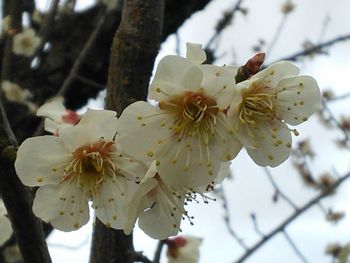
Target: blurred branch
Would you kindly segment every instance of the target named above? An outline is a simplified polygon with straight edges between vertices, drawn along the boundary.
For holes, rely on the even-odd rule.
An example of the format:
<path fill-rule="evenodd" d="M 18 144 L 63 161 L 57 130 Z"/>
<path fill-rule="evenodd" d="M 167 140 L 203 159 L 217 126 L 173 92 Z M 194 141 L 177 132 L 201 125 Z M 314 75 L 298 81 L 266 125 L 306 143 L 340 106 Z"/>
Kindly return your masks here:
<path fill-rule="evenodd" d="M 106 103 L 106 109 L 117 111 L 119 115 L 124 108 L 134 101 L 146 99 L 149 82 L 155 59 L 159 49 L 160 45 L 163 23 L 164 0 L 151 0 L 147 1 L 135 0 L 125 0 L 122 15 L 122 19 L 113 39 L 109 67 Z M 121 263 L 127 263 L 132 262 L 133 258 L 134 250 L 132 242 L 132 235 L 127 236 L 120 230 L 109 229 L 105 226 L 97 219 L 94 227 L 90 261 L 92 263 L 104 263 L 108 262 Z"/>
<path fill-rule="evenodd" d="M 294 242 L 286 231 L 285 228 L 282 232 L 285 238 L 288 242 L 292 248 L 293 250 L 300 259 L 302 262 L 306 263 L 308 262 L 305 257 L 296 245 L 295 242 Z"/>
<path fill-rule="evenodd" d="M 325 103 L 338 101 L 341 100 L 346 99 L 350 97 L 350 92 L 346 92 L 348 93 L 345 93 L 341 95 L 329 98 L 328 97 L 325 101 Z"/>
<path fill-rule="evenodd" d="M 157 246 L 154 257 L 153 263 L 159 263 L 160 261 L 162 250 L 166 242 L 166 240 L 159 240 Z"/>
<path fill-rule="evenodd" d="M 102 15 L 96 26 L 96 27 L 91 34 L 83 49 L 82 50 L 79 55 L 71 69 L 68 75 L 64 81 L 60 89 L 57 93 L 57 96 L 64 96 L 64 95 L 71 86 L 71 85 L 77 76 L 78 76 L 79 70 L 85 59 L 89 53 L 94 44 L 95 43 L 104 23 L 106 16 Z M 44 125 L 44 121 L 43 119 L 35 132 L 33 136 L 37 136 L 42 134 Z"/>
<path fill-rule="evenodd" d="M 245 252 L 236 262 L 242 262 L 244 261 L 267 242 L 277 234 L 285 230 L 287 226 L 300 216 L 302 214 L 319 202 L 322 199 L 333 193 L 334 190 L 336 189 L 345 181 L 350 177 L 350 171 L 349 173 L 343 176 L 337 180 L 334 184 L 329 187 L 328 191 L 324 191 L 319 194 L 303 206 L 301 207 L 285 220 L 274 229 L 268 234 Z"/>
<path fill-rule="evenodd" d="M 221 199 L 223 208 L 224 210 L 224 218 L 225 224 L 230 234 L 243 249 L 246 250 L 248 249 L 247 245 L 245 243 L 242 238 L 240 238 L 234 230 L 231 225 L 231 219 L 230 215 L 228 202 L 226 196 L 224 189 L 224 185 L 222 184 L 220 188 L 217 188 L 216 192 L 215 192 L 220 199 Z"/>
<path fill-rule="evenodd" d="M 313 54 L 318 52 L 322 49 L 333 45 L 337 43 L 345 41 L 350 40 L 350 34 L 342 36 L 338 37 L 337 37 L 331 40 L 315 45 L 310 48 L 308 48 L 285 57 L 283 57 L 275 61 L 270 63 L 271 64 L 272 64 L 279 61 L 284 60 L 296 61 L 299 57 L 301 57 Z"/>
<path fill-rule="evenodd" d="M 60 0 L 51 0 L 49 11 L 43 22 L 38 35 L 41 37 L 41 42 L 34 54 L 33 57 L 35 57 L 41 54 L 43 50 L 44 45 L 45 45 L 52 28 L 55 18 L 55 17 L 57 13 L 58 7 Z"/>
<path fill-rule="evenodd" d="M 262 168 L 264 169 L 265 173 L 267 176 L 275 191 L 275 192 L 273 196 L 273 200 L 277 202 L 279 196 L 289 204 L 294 210 L 298 210 L 298 208 L 291 199 L 284 194 L 277 185 L 270 171 L 267 167 Z"/>
<path fill-rule="evenodd" d="M 236 12 L 241 10 L 241 5 L 243 1 L 244 0 L 238 0 L 233 7 L 229 10 L 224 12 L 223 16 L 221 18 L 217 23 L 214 34 L 211 37 L 205 46 L 205 49 L 209 49 L 210 47 L 216 39 L 220 36 L 224 29 L 228 27 L 232 22 L 234 15 Z"/>
<path fill-rule="evenodd" d="M 271 55 L 272 50 L 277 42 L 281 34 L 282 30 L 286 23 L 289 13 L 285 13 L 287 14 L 284 14 L 280 23 L 277 28 L 275 33 L 268 47 L 267 47 L 265 52 L 266 56 L 266 57 Z"/>
<path fill-rule="evenodd" d="M 264 233 L 260 230 L 258 223 L 257 218 L 255 214 L 256 213 L 251 213 L 251 217 L 253 224 L 255 232 L 263 238 L 265 237 Z"/>
<path fill-rule="evenodd" d="M 350 138 L 349 133 L 345 130 L 341 124 L 333 114 L 331 110 L 329 108 L 326 101 L 324 100 L 322 101 L 323 105 L 322 111 L 326 112 L 328 116 L 328 121 L 334 122 L 333 123 L 343 134 L 346 142 L 348 143 L 350 142 Z"/>
<path fill-rule="evenodd" d="M 22 12 L 23 4 L 22 0 L 12 0 L 8 2 L 9 10 L 9 14 L 11 18 L 10 21 L 10 29 L 6 36 L 6 40 L 1 67 L 1 81 L 8 80 L 12 80 L 12 75 L 14 75 L 14 70 L 16 67 L 16 56 L 12 53 L 13 39 L 14 35 L 22 31 Z"/>

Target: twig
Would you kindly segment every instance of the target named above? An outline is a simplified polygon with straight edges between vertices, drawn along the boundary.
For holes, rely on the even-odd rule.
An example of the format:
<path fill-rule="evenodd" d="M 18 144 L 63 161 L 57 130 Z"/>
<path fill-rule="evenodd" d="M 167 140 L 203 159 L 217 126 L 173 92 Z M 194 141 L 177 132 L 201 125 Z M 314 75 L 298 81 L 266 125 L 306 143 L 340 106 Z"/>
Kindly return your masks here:
<path fill-rule="evenodd" d="M 266 236 L 263 233 L 260 229 L 258 225 L 257 219 L 255 213 L 251 213 L 251 217 L 253 224 L 255 232 L 263 238 Z"/>
<path fill-rule="evenodd" d="M 283 16 L 281 21 L 278 27 L 277 28 L 275 33 L 269 45 L 266 50 L 265 55 L 266 53 L 266 58 L 268 55 L 269 57 L 271 53 L 273 48 L 277 42 L 279 37 L 281 34 L 283 28 L 287 20 L 288 16 L 289 13 L 285 13 Z"/>
<path fill-rule="evenodd" d="M 304 255 L 302 253 L 296 245 L 295 242 L 294 242 L 286 231 L 285 229 L 283 230 L 282 231 L 282 232 L 285 238 L 288 242 L 297 256 L 299 257 L 302 262 L 306 263 L 308 262 Z"/>
<path fill-rule="evenodd" d="M 337 180 L 334 184 L 329 187 L 328 191 L 324 191 L 319 194 L 303 206 L 301 207 L 279 225 L 263 238 L 245 252 L 236 262 L 242 262 L 245 260 L 272 238 L 277 234 L 282 231 L 292 222 L 302 214 L 310 208 L 316 204 L 322 199 L 326 197 L 331 194 L 332 194 L 333 190 L 340 186 L 342 183 L 350 177 L 350 173 L 348 173 Z"/>
<path fill-rule="evenodd" d="M 278 61 L 285 60 L 295 61 L 300 57 L 309 55 L 319 51 L 320 49 L 331 46 L 337 43 L 345 41 L 350 40 L 350 34 L 348 34 L 343 36 L 337 37 L 333 39 L 316 45 L 310 48 L 300 51 L 288 56 L 284 57 L 281 58 L 269 64 L 272 64 Z"/>
<path fill-rule="evenodd" d="M 51 0 L 49 11 L 43 22 L 39 32 L 39 36 L 41 37 L 41 41 L 40 44 L 35 51 L 32 57 L 36 57 L 36 56 L 40 55 L 43 50 L 43 48 L 50 33 L 58 8 L 58 7 L 60 0 Z"/>
<path fill-rule="evenodd" d="M 341 95 L 329 98 L 327 98 L 325 102 L 333 102 L 349 98 L 350 96 L 350 92 L 346 92 L 348 93 L 345 93 Z"/>
<path fill-rule="evenodd" d="M 153 263 L 159 263 L 160 261 L 162 250 L 166 242 L 166 240 L 159 240 L 157 246 L 154 257 Z"/>
<path fill-rule="evenodd" d="M 224 210 L 224 218 L 225 224 L 230 234 L 241 247 L 245 250 L 249 249 L 243 240 L 243 239 L 239 237 L 232 227 L 231 224 L 231 220 L 228 203 L 225 193 L 224 189 L 224 185 L 222 184 L 220 188 L 218 188 L 216 193 L 217 193 L 219 198 L 221 199 L 223 208 Z"/>
<path fill-rule="evenodd" d="M 324 99 L 322 102 L 323 106 L 323 110 L 326 112 L 327 112 L 329 120 L 333 122 L 338 129 L 342 132 L 344 136 L 346 141 L 349 142 L 350 142 L 350 137 L 348 132 L 343 128 L 341 124 L 336 118 L 333 114 L 331 110 L 329 108 L 326 101 Z"/>
<path fill-rule="evenodd" d="M 106 88 L 106 86 L 89 79 L 85 77 L 78 75 L 76 75 L 76 79 L 83 83 L 95 88 L 102 89 L 102 90 Z"/>
<path fill-rule="evenodd" d="M 268 168 L 266 167 L 264 167 L 265 174 L 266 174 L 275 191 L 274 197 L 275 196 L 277 199 L 278 197 L 279 196 L 287 202 L 294 210 L 298 210 L 298 208 L 291 199 L 284 194 L 277 185 Z"/>
<path fill-rule="evenodd" d="M 102 15 L 95 28 L 91 34 L 84 47 L 77 58 L 69 73 L 63 83 L 61 87 L 57 93 L 57 96 L 63 96 L 70 87 L 73 82 L 77 76 L 80 68 L 82 64 L 85 60 L 92 47 L 97 39 L 97 37 L 99 34 L 103 26 L 106 16 Z M 42 120 L 37 129 L 34 133 L 33 136 L 37 136 L 42 134 L 44 126 L 44 120 Z"/>
<path fill-rule="evenodd" d="M 10 23 L 10 28 L 9 32 L 6 36 L 5 50 L 4 51 L 3 58 L 1 66 L 2 67 L 1 72 L 1 81 L 8 80 L 12 80 L 12 75 L 14 74 L 14 70 L 16 66 L 16 56 L 12 53 L 13 40 L 13 36 L 18 33 L 22 30 L 22 0 L 14 0 L 10 1 L 9 0 L 10 10 L 9 14 L 11 18 Z"/>
<path fill-rule="evenodd" d="M 209 49 L 209 48 L 216 39 L 220 36 L 222 32 L 231 22 L 235 13 L 240 10 L 241 10 L 241 5 L 243 1 L 244 0 L 238 0 L 231 10 L 227 11 L 223 14 L 223 16 L 218 22 L 215 32 L 209 40 L 205 46 L 205 49 Z"/>

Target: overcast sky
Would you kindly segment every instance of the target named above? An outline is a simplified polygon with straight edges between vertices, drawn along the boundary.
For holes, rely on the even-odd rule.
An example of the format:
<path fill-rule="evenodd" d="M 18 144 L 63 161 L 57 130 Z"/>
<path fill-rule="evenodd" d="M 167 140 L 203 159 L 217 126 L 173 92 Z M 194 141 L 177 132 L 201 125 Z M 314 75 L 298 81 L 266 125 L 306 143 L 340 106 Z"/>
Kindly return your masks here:
<path fill-rule="evenodd" d="M 262 170 L 242 151 L 233 162 L 234 179 L 224 184 L 230 206 L 233 227 L 248 245 L 252 245 L 261 238 L 254 231 L 249 214 L 254 211 L 257 215 L 260 228 L 266 234 L 294 211 L 281 200 L 276 205 L 271 202 L 273 190 Z M 287 19 L 281 35 L 268 58 L 270 62 L 300 50 L 305 39 L 315 43 L 350 33 L 348 26 L 350 22 L 350 2 L 346 0 L 331 1 L 327 0 L 293 0 L 297 8 Z M 240 14 L 236 15 L 232 26 L 223 33 L 217 54 L 226 54 L 217 63 L 228 64 L 234 61 L 240 65 L 253 55 L 252 46 L 256 45 L 259 38 L 263 38 L 268 46 L 282 18 L 280 10 L 283 0 L 246 0 L 242 5 L 248 9 L 248 14 L 244 16 Z M 226 263 L 231 262 L 244 252 L 227 232 L 223 220 L 223 213 L 220 202 L 213 202 L 208 205 L 201 204 L 188 208 L 195 217 L 195 225 L 183 224 L 184 234 L 200 235 L 205 239 L 201 249 L 201 263 Z M 287 230 L 310 262 L 330 262 L 330 258 L 324 255 L 324 247 L 331 242 L 350 242 L 350 221 L 348 217 L 337 225 L 331 225 L 325 221 L 319 208 L 315 206 L 293 223 Z M 324 56 L 298 63 L 303 74 L 309 74 L 316 78 L 321 89 L 332 87 L 340 95 L 350 90 L 348 76 L 350 72 L 350 41 L 335 46 L 328 50 L 330 56 Z M 313 147 L 318 154 L 316 159 L 312 164 L 312 168 L 316 175 L 334 169 L 342 173 L 349 170 L 349 152 L 337 150 L 333 141 L 340 137 L 339 133 L 329 131 L 317 122 L 317 118 L 311 118 L 310 122 L 299 126 L 300 138 L 310 138 Z M 180 30 L 181 50 L 185 52 L 185 42 L 207 43 L 212 34 L 216 22 L 224 10 L 233 6 L 237 0 L 215 0 L 205 10 L 194 15 Z M 68 262 L 88 262 L 89 241 L 91 228 L 91 224 L 78 231 L 69 233 L 55 231 L 49 240 L 52 256 L 55 263 Z M 272 170 L 274 177 L 283 190 L 300 206 L 317 193 L 304 186 L 288 161 L 279 167 Z M 251 263 L 262 262 L 276 263 L 285 262 L 301 262 L 280 234 L 269 242 L 245 262 Z M 323 206 L 350 212 L 350 183 L 344 183 L 337 195 L 322 202 Z M 150 239 L 138 230 L 135 234 L 135 245 L 138 250 L 142 250 L 152 258 L 156 242 Z M 158 59 L 166 55 L 175 53 L 175 37 L 171 36 L 163 46 Z M 331 107 L 339 114 L 348 112 L 347 101 Z M 322 26 L 327 16 L 329 19 L 328 25 L 322 34 Z M 78 1 L 82 7 L 92 1 Z M 62 244 L 74 249 L 61 248 Z M 97 108 L 99 103 L 92 106 Z"/>

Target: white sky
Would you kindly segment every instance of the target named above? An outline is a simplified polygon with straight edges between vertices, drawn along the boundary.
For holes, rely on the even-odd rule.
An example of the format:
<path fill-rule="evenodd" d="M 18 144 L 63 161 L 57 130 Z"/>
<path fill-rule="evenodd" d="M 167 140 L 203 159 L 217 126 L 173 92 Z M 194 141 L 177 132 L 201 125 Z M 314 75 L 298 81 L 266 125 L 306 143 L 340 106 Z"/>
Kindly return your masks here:
<path fill-rule="evenodd" d="M 250 213 L 254 211 L 257 215 L 260 228 L 265 234 L 293 212 L 281 199 L 276 205 L 271 202 L 273 190 L 262 170 L 253 163 L 243 150 L 233 162 L 234 179 L 225 183 L 225 188 L 230 205 L 232 225 L 238 234 L 251 246 L 259 240 L 259 236 L 255 233 L 250 218 Z M 321 28 L 326 16 L 331 18 L 322 40 L 328 40 L 339 35 L 350 33 L 347 27 L 350 23 L 350 2 L 346 0 L 331 1 L 327 0 L 293 0 L 297 7 L 289 17 L 280 37 L 268 59 L 272 61 L 300 50 L 303 42 L 307 40 L 317 43 L 320 39 Z M 248 15 L 244 17 L 240 14 L 236 15 L 232 26 L 224 32 L 217 54 L 227 53 L 218 63 L 228 64 L 235 60 L 239 64 L 244 63 L 253 53 L 251 47 L 256 44 L 258 38 L 264 38 L 268 45 L 283 16 L 279 10 L 283 0 L 245 0 L 243 6 L 248 8 Z M 201 263 L 228 263 L 240 256 L 244 252 L 227 232 L 223 223 L 223 213 L 220 202 L 198 205 L 189 209 L 196 218 L 194 226 L 183 225 L 184 233 L 204 237 L 204 242 L 201 248 Z M 286 229 L 309 261 L 319 263 L 330 262 L 330 258 L 324 255 L 324 247 L 331 242 L 350 242 L 350 222 L 348 217 L 335 226 L 324 221 L 320 208 L 314 207 Z M 303 74 L 309 74 L 316 78 L 321 89 L 333 87 L 339 95 L 350 90 L 347 78 L 350 72 L 350 42 L 335 45 L 329 52 L 329 56 L 324 56 L 311 60 L 306 58 L 300 65 Z M 316 118 L 311 118 L 310 122 L 299 126 L 298 130 L 301 134 L 300 138 L 310 138 L 313 148 L 319 155 L 311 166 L 316 174 L 334 169 L 343 172 L 349 170 L 349 152 L 337 150 L 333 141 L 341 135 L 337 132 L 330 132 L 318 123 Z M 183 52 L 185 42 L 206 43 L 212 34 L 214 25 L 224 9 L 232 6 L 237 0 L 215 0 L 203 12 L 199 12 L 186 22 L 179 32 Z M 70 246 L 75 249 L 62 248 L 57 246 L 49 246 L 54 263 L 88 262 L 89 241 L 91 228 L 91 224 L 78 231 L 67 233 L 57 231 L 49 238 L 49 243 Z M 290 163 L 287 162 L 271 171 L 280 187 L 300 206 L 317 193 L 306 188 L 295 173 Z M 269 242 L 245 262 L 251 263 L 262 262 L 276 263 L 287 262 L 301 262 L 280 234 Z M 336 196 L 323 201 L 324 206 L 350 212 L 349 182 L 343 185 Z M 138 250 L 144 250 L 146 255 L 153 257 L 153 251 L 156 243 L 138 230 L 135 234 L 135 245 Z M 163 46 L 159 58 L 175 52 L 175 38 L 170 36 Z M 336 112 L 345 115 L 348 111 L 347 102 L 332 107 Z M 83 6 L 92 1 L 79 1 Z"/>

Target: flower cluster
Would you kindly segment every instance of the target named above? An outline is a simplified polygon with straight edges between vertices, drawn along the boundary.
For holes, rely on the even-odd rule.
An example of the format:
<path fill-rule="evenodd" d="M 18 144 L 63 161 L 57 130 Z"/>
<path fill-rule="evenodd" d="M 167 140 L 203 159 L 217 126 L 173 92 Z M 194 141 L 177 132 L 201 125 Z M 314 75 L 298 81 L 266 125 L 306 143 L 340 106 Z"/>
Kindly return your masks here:
<path fill-rule="evenodd" d="M 33 207 L 34 213 L 57 228 L 66 231 L 77 229 L 89 220 L 88 202 L 91 201 L 96 215 L 106 226 L 124 230 L 127 235 L 131 232 L 137 219 L 141 229 L 153 238 L 164 239 L 179 232 L 182 218 L 192 222 L 192 218 L 185 208 L 187 203 L 201 198 L 206 203 L 210 199 L 205 195 L 230 174 L 229 165 L 243 147 L 257 164 L 263 166 L 277 166 L 287 159 L 291 151 L 291 133 L 298 135 L 297 131 L 289 127 L 303 123 L 320 105 L 321 97 L 316 81 L 308 76 L 298 76 L 298 69 L 289 62 L 276 63 L 246 79 L 236 83 L 238 67 L 203 64 L 207 57 L 200 45 L 188 43 L 186 57 L 166 56 L 160 61 L 149 89 L 148 98 L 155 103 L 136 102 L 127 107 L 118 120 L 114 111 L 88 110 L 82 117 L 64 108 L 62 99 L 56 99 L 44 105 L 38 110 L 37 115 L 46 117 L 45 129 L 54 134 L 26 139 L 19 148 L 15 167 L 19 177 L 25 185 L 40 187 L 36 194 Z"/>

